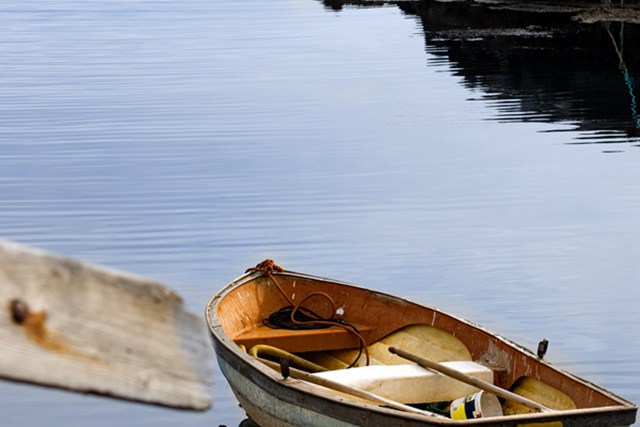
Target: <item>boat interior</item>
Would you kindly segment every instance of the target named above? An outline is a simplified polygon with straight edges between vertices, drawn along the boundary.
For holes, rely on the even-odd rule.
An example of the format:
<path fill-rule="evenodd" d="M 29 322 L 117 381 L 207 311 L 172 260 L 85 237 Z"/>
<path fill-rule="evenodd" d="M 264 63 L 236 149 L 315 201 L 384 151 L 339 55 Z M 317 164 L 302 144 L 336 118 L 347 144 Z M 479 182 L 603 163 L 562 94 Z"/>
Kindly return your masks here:
<path fill-rule="evenodd" d="M 231 290 L 218 304 L 218 317 L 224 331 L 241 349 L 261 359 L 277 360 L 284 355 L 293 367 L 405 404 L 422 405 L 448 413 L 451 401 L 475 393 L 477 389 L 469 385 L 425 369 L 389 351 L 390 347 L 400 348 L 423 358 L 450 366 L 471 376 L 486 381 L 555 410 L 593 408 L 621 405 L 617 397 L 569 374 L 558 370 L 529 351 L 494 335 L 478 326 L 440 311 L 391 296 L 352 286 L 314 278 L 283 273 L 256 277 Z M 268 319 L 275 313 L 293 303 L 302 306 L 322 319 L 333 319 L 345 325 L 333 325 L 315 329 L 288 329 L 274 327 Z M 527 414 L 536 410 L 510 400 L 499 399 L 503 415 Z"/>

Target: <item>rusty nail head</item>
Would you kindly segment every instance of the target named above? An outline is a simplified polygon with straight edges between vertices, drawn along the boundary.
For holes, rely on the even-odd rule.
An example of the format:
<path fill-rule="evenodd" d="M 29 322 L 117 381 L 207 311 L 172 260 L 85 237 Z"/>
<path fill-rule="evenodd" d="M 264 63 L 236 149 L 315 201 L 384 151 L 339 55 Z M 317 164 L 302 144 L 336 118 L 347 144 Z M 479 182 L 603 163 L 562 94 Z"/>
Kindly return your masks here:
<path fill-rule="evenodd" d="M 29 314 L 29 309 L 27 304 L 23 301 L 19 299 L 13 299 L 10 303 L 10 308 L 12 317 L 15 323 L 21 324 L 25 321 Z"/>

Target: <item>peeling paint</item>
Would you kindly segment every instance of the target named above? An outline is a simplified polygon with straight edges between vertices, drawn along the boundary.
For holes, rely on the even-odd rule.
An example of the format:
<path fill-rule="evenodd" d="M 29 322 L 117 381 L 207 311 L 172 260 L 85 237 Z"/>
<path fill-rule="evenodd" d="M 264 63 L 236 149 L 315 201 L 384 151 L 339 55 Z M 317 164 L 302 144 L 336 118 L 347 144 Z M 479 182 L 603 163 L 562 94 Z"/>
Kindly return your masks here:
<path fill-rule="evenodd" d="M 512 360 L 511 360 L 508 352 L 499 349 L 497 345 L 491 341 L 488 341 L 487 350 L 480 356 L 479 361 L 489 366 L 494 369 L 502 381 L 509 376 L 512 370 Z"/>

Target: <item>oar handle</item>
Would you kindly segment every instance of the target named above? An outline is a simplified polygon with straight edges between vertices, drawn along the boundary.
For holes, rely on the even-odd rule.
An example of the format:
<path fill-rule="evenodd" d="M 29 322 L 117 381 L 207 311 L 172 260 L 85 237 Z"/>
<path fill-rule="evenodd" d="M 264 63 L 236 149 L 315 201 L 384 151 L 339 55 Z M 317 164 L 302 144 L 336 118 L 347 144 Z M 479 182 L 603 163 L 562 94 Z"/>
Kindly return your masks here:
<path fill-rule="evenodd" d="M 477 378 L 472 377 L 449 367 L 429 360 L 395 347 L 389 347 L 390 352 L 420 365 L 426 368 L 434 370 L 455 379 L 483 390 L 494 394 L 505 399 L 520 403 L 530 408 L 539 410 L 545 412 L 549 412 L 553 410 L 541 404 Z"/>

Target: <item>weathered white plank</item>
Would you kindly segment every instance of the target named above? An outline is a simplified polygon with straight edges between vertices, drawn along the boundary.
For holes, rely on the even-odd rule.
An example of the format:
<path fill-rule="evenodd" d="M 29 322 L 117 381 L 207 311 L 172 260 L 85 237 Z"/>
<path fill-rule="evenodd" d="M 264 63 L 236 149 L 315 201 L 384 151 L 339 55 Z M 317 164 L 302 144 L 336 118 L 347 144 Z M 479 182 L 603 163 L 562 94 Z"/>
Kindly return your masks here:
<path fill-rule="evenodd" d="M 175 407 L 203 410 L 211 406 L 213 378 L 213 353 L 203 318 L 186 310 L 178 294 L 156 282 L 121 272 L 53 255 L 0 239 L 0 377 L 46 385 Z"/>

